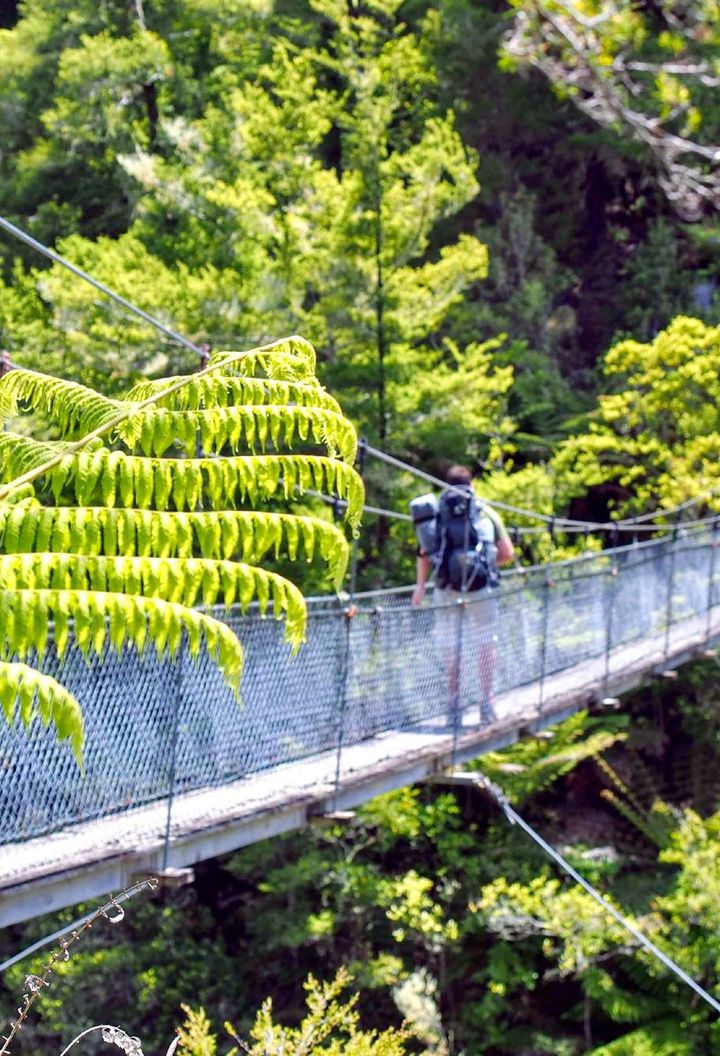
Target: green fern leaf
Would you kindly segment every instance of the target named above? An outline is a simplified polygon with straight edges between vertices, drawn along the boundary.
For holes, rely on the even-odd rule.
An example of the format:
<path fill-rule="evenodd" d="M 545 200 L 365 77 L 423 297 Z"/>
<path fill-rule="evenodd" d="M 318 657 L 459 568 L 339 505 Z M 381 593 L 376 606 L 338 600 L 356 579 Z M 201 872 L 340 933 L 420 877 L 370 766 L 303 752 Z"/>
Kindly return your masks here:
<path fill-rule="evenodd" d="M 69 740 L 76 759 L 81 764 L 84 735 L 80 705 L 70 692 L 53 679 L 22 663 L 0 662 L 0 700 L 6 719 L 9 723 L 13 721 L 17 703 L 21 701 L 21 720 L 28 727 L 36 712 L 45 724 L 52 723 L 60 740 Z"/>
<path fill-rule="evenodd" d="M 54 622 L 55 648 L 62 657 L 71 637 L 88 656 L 132 642 L 141 652 L 150 642 L 159 653 L 175 654 L 185 638 L 191 656 L 197 657 L 204 641 L 236 690 L 242 665 L 241 647 L 227 626 L 189 607 L 201 600 L 207 605 L 239 602 L 244 612 L 254 599 L 261 613 L 285 618 L 287 636 L 295 648 L 304 637 L 306 614 L 302 594 L 289 580 L 256 566 L 268 555 L 324 559 L 338 587 L 349 556 L 345 535 L 329 520 L 234 507 L 284 498 L 289 502 L 310 488 L 336 494 L 346 501 L 349 521 L 355 533 L 364 500 L 362 482 L 352 468 L 357 441 L 354 428 L 315 377 L 315 352 L 305 340 L 294 337 L 255 350 L 215 354 L 208 370 L 189 378 L 140 383 L 122 401 L 110 400 L 85 387 L 32 372 L 14 371 L 0 382 L 0 417 L 20 408 L 44 412 L 55 424 L 62 439 L 48 442 L 0 432 L 0 480 L 8 483 L 0 508 L 0 651 L 6 670 L 46 648 L 49 623 Z M 62 686 L 54 697 L 44 684 L 7 676 L 0 695 L 5 706 L 27 723 L 35 713 L 61 727 Z M 16 478 L 39 470 L 52 460 L 56 462 L 39 485 L 39 498 L 56 506 L 42 507 L 32 488 L 11 487 Z M 122 442 L 129 452 L 112 450 L 95 436 L 80 450 L 67 440 L 103 429 L 110 443 Z M 187 458 L 163 457 L 178 447 Z M 307 449 L 288 454 L 293 444 Z M 205 451 L 197 458 L 198 437 Z"/>
<path fill-rule="evenodd" d="M 299 515 L 253 511 L 197 511 L 187 513 L 89 508 L 16 509 L 9 517 L 0 518 L 0 550 L 9 553 L 20 553 L 18 541 L 26 519 L 34 523 L 43 521 L 47 552 L 99 555 L 113 542 L 105 528 L 111 521 L 115 530 L 116 551 L 108 556 L 193 557 L 196 546 L 205 558 L 232 560 L 238 559 L 251 564 L 259 564 L 271 550 L 280 553 L 292 545 L 296 554 L 300 540 L 305 559 L 311 562 L 317 550 L 328 565 L 334 582 L 339 586 L 349 558 L 349 545 L 342 531 L 330 521 Z"/>
<path fill-rule="evenodd" d="M 248 405 L 280 404 L 285 405 L 292 403 L 302 406 L 325 408 L 341 414 L 341 409 L 336 399 L 316 381 L 296 382 L 228 376 L 218 371 L 212 376 L 176 376 L 153 381 L 141 381 L 128 392 L 126 400 L 140 402 L 161 393 L 181 381 L 185 383 L 182 388 L 159 398 L 158 405 L 177 411 Z"/>
<path fill-rule="evenodd" d="M 226 626 L 210 616 L 175 603 L 142 596 L 75 590 L 9 590 L 2 588 L 0 592 L 0 613 L 3 617 L 4 660 L 11 655 L 22 660 L 35 653 L 41 655 L 45 647 L 49 621 L 58 611 L 73 618 L 75 639 L 86 656 L 92 652 L 102 656 L 105 642 L 105 622 L 108 618 L 114 621 L 116 648 L 129 639 L 141 650 L 147 638 L 159 654 L 166 652 L 169 628 L 174 620 L 179 620 L 182 628 L 191 627 L 199 628 L 213 657 L 219 658 L 228 684 L 237 692 L 242 668 L 242 648 L 236 637 Z M 119 613 L 123 615 L 125 631 L 121 642 L 118 629 Z"/>
<path fill-rule="evenodd" d="M 57 425 L 64 436 L 75 433 L 88 433 L 117 417 L 122 409 L 122 404 L 103 396 L 94 390 L 73 382 L 50 377 L 38 372 L 19 368 L 11 371 L 0 380 L 0 392 L 4 401 L 26 404 L 30 411 L 42 411 Z"/>

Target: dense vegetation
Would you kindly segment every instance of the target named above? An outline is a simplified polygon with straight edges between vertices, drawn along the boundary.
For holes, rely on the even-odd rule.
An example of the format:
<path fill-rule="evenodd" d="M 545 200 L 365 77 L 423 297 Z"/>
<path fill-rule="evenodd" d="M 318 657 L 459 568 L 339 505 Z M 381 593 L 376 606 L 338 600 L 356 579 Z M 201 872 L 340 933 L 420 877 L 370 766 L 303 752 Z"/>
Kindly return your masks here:
<path fill-rule="evenodd" d="M 128 905 L 127 918 L 118 929 L 95 929 L 41 999 L 41 1016 L 24 1027 L 24 1051 L 55 1051 L 70 1022 L 77 1031 L 96 1022 L 117 1022 L 143 1037 L 147 1051 L 161 1051 L 181 1016 L 180 1005 L 204 1006 L 222 1053 L 232 1044 L 221 1024 L 229 1018 L 240 1035 L 247 1037 L 256 1007 L 271 993 L 277 1019 L 295 1024 L 303 1011 L 302 981 L 309 972 L 325 980 L 347 966 L 360 993 L 359 1009 L 365 1029 L 410 1023 L 409 1051 L 570 1056 L 588 1051 L 597 1056 L 696 1056 L 720 1051 L 716 1017 L 673 976 L 644 952 L 579 889 L 561 879 L 550 861 L 477 792 L 426 787 L 403 790 L 367 805 L 348 826 L 318 826 L 198 866 L 193 886 Z M 720 890 L 718 747 L 717 666 L 710 660 L 687 670 L 671 695 L 662 681 L 633 696 L 620 714 L 575 717 L 556 729 L 552 739 L 532 739 L 480 761 L 484 771 L 503 784 L 520 811 L 689 972 L 713 989 L 719 956 L 716 911 Z M 47 918 L 8 930 L 1 943 L 8 952 L 57 925 Z M 26 971 L 39 968 L 40 956 L 6 973 L 4 1004 L 10 1008 Z M 196 1036 L 189 1053 L 207 1052 Z"/>
<path fill-rule="evenodd" d="M 551 37 L 552 10 L 519 2 L 514 17 L 504 6 L 458 0 L 438 6 L 380 0 L 362 6 L 327 0 L 215 4 L 210 0 L 91 4 L 25 0 L 12 27 L 0 31 L 0 57 L 8 73 L 0 87 L 0 211 L 199 343 L 237 348 L 296 331 L 317 345 L 320 376 L 369 440 L 434 470 L 450 460 L 468 460 L 485 471 L 488 494 L 562 513 L 571 498 L 577 509 L 598 519 L 615 506 L 656 505 L 688 497 L 715 471 L 712 445 L 713 419 L 717 331 L 701 327 L 718 321 L 720 248 L 707 150 L 717 127 L 709 53 L 717 28 L 712 6 L 699 3 L 654 13 L 603 7 L 585 41 L 595 80 L 633 77 L 634 114 L 677 139 L 674 159 L 706 194 L 691 206 L 669 190 L 668 150 L 658 152 L 621 113 L 592 120 L 575 105 L 593 94 L 573 87 L 573 61 Z M 190 353 L 160 338 L 60 268 L 47 266 L 30 249 L 3 241 L 0 293 L 0 340 L 16 361 L 117 393 L 134 373 L 176 373 L 194 367 Z M 626 422 L 623 403 L 601 408 L 600 441 L 589 424 L 598 392 L 641 387 L 668 361 L 655 336 L 678 316 L 693 314 L 699 324 L 676 323 L 671 343 L 708 356 L 687 375 L 704 413 L 685 412 L 683 398 Z M 366 585 L 409 575 L 407 535 L 381 524 L 364 539 L 360 578 Z M 365 472 L 376 505 L 397 505 L 409 496 L 412 484 L 369 464 Z M 618 466 L 648 452 L 653 468 L 636 498 Z M 674 450 L 676 426 L 688 451 L 678 467 Z M 603 355 L 625 337 L 643 344 L 620 347 L 603 368 Z M 562 441 L 570 434 L 581 437 L 567 452 Z M 537 54 L 555 57 L 549 71 Z"/>
<path fill-rule="evenodd" d="M 698 497 L 688 516 L 717 508 L 720 440 L 720 228 L 718 222 L 717 4 L 710 0 L 658 4 L 392 0 L 133 0 L 25 0 L 0 11 L 0 211 L 190 338 L 220 352 L 299 331 L 318 347 L 318 374 L 369 441 L 432 471 L 459 459 L 482 471 L 486 494 L 541 511 L 603 519 L 610 513 L 655 510 Z M 411 789 L 370 805 L 346 828 L 331 827 L 273 841 L 198 868 L 193 887 L 136 908 L 111 944 L 100 932 L 63 969 L 24 1045 L 40 1052 L 104 1016 L 130 1026 L 149 1046 L 166 1044 L 182 1003 L 205 1004 L 213 1027 L 192 1013 L 183 1040 L 186 1052 L 211 1054 L 227 1017 L 247 1036 L 256 1008 L 272 993 L 276 1015 L 297 1023 L 303 1014 L 302 981 L 310 970 L 327 981 L 343 965 L 354 973 L 363 1025 L 382 1029 L 407 1017 L 413 1037 L 355 1035 L 351 1009 L 336 1013 L 350 1052 L 517 1053 L 527 1056 L 698 1056 L 720 1051 L 717 1025 L 663 969 L 645 957 L 477 794 Z M 711 988 L 718 982 L 718 668 L 706 662 L 687 671 L 682 685 L 648 687 L 619 714 L 572 719 L 547 742 L 534 740 L 483 762 L 530 818 L 691 973 Z M 195 370 L 193 358 L 20 245 L 3 241 L 0 253 L 0 343 L 17 363 L 89 385 L 114 401 L 140 380 Z M 406 527 L 369 522 L 361 536 L 361 584 L 408 581 L 415 558 Z M 370 460 L 363 469 L 371 502 L 400 509 L 416 485 Z M 547 559 L 579 544 L 559 534 L 527 537 L 524 556 Z M 44 919 L 2 936 L 7 952 L 55 926 Z M 51 443 L 63 441 L 63 423 L 39 407 L 33 425 Z M 4 977 L 7 1009 L 20 989 L 24 965 Z M 254 1044 L 275 1027 L 265 1011 Z M 298 1038 L 273 1036 L 287 1056 Z M 330 586 L 315 570 L 301 585 Z M 305 511 L 331 522 L 318 503 Z"/>

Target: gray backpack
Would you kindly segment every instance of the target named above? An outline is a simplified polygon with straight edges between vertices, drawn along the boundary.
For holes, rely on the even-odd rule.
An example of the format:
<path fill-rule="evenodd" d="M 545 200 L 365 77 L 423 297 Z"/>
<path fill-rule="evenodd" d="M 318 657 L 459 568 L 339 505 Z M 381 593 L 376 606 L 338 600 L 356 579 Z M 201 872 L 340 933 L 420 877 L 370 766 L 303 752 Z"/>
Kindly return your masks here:
<path fill-rule="evenodd" d="M 439 500 L 433 495 L 421 496 L 409 503 L 421 550 L 430 557 L 435 565 L 437 586 L 463 592 L 473 592 L 489 586 L 496 586 L 499 580 L 493 528 L 487 517 L 483 517 L 481 508 L 471 486 L 455 486 L 442 492 Z"/>

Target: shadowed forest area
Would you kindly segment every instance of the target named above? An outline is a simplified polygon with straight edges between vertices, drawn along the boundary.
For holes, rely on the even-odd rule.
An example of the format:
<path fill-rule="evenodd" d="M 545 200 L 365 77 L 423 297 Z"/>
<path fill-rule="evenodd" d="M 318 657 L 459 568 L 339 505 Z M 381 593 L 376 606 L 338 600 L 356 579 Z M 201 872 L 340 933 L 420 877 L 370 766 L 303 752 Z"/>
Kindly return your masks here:
<path fill-rule="evenodd" d="M 720 63 L 720 14 L 715 0 L 653 2 L 341 0 L 22 0 L 0 8 L 0 213 L 213 355 L 300 333 L 318 350 L 317 375 L 368 443 L 435 475 L 457 461 L 472 466 L 482 495 L 547 515 L 597 521 L 655 513 L 658 531 L 717 513 L 720 478 Z M 25 1026 L 14 1051 L 57 1052 L 80 1030 L 106 1019 L 160 1052 L 183 1017 L 182 1056 L 211 1056 L 237 1045 L 224 1022 L 248 1038 L 258 1007 L 271 995 L 275 1010 L 260 1014 L 248 1050 L 255 1054 L 348 1053 L 352 1056 L 475 1056 L 702 1056 L 720 1052 L 718 1020 L 531 845 L 476 790 L 407 789 L 372 803 L 346 824 L 318 826 L 197 867 L 194 884 L 135 903 L 119 929 L 94 930 L 37 1003 L 41 1014 Z M 717 994 L 720 950 L 719 676 L 708 657 L 629 696 L 619 710 L 585 714 L 477 763 L 555 846 L 693 977 Z M 192 355 L 5 233 L 0 241 L 0 343 L 17 365 L 92 387 L 112 399 L 139 382 L 196 370 Z M 409 524 L 366 514 L 359 541 L 358 586 L 367 589 L 413 581 L 416 547 Z M 282 1036 L 274 1021 L 301 1022 L 307 974 L 328 982 L 347 968 L 360 1017 L 310 996 L 345 1040 Z M 606 532 L 515 534 L 523 564 L 560 559 L 618 542 Z M 369 459 L 362 468 L 368 504 L 403 512 L 420 487 L 410 474 Z M 10 928 L 0 938 L 0 958 L 60 925 L 53 917 Z M 332 590 L 331 575 L 316 562 L 302 569 L 297 583 L 306 593 Z M 12 1010 L 30 962 L 2 977 L 3 1005 Z M 32 420 L 36 436 L 58 439 L 57 422 L 40 407 Z M 306 494 L 302 508 L 331 522 L 332 510 Z M 507 522 L 520 533 L 535 523 L 518 515 Z"/>

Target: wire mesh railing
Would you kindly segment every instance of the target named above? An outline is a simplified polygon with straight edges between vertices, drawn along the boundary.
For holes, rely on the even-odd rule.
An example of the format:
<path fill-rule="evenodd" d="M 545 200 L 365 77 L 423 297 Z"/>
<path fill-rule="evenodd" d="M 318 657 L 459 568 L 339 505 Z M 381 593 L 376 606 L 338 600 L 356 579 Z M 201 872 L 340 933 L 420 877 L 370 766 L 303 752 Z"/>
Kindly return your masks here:
<path fill-rule="evenodd" d="M 82 702 L 87 730 L 85 775 L 81 775 L 66 744 L 57 743 L 51 728 L 0 725 L 0 843 L 21 841 L 102 818 L 113 818 L 154 805 L 158 808 L 147 824 L 159 838 L 172 832 L 183 816 L 182 800 L 254 775 L 285 772 L 286 765 L 308 759 L 307 782 L 338 782 L 343 751 L 389 732 L 457 731 L 471 713 L 477 726 L 493 724 L 493 701 L 512 690 L 537 683 L 537 705 L 545 705 L 549 679 L 586 661 L 596 662 L 607 686 L 618 650 L 651 638 L 667 653 L 672 627 L 694 616 L 707 637 L 712 629 L 712 609 L 718 604 L 720 568 L 716 553 L 720 533 L 712 526 L 673 538 L 594 554 L 582 560 L 504 575 L 495 594 L 468 595 L 464 604 L 411 606 L 410 589 L 358 594 L 352 611 L 339 599 L 309 599 L 307 641 L 294 658 L 275 619 L 218 610 L 244 642 L 246 662 L 239 705 L 207 654 L 194 663 L 184 648 L 172 662 L 125 648 L 119 656 L 109 650 L 102 660 L 86 659 L 75 645 L 69 648 L 62 662 L 49 650 L 41 667 L 59 678 Z M 393 753 L 392 738 L 387 739 L 388 758 Z"/>

